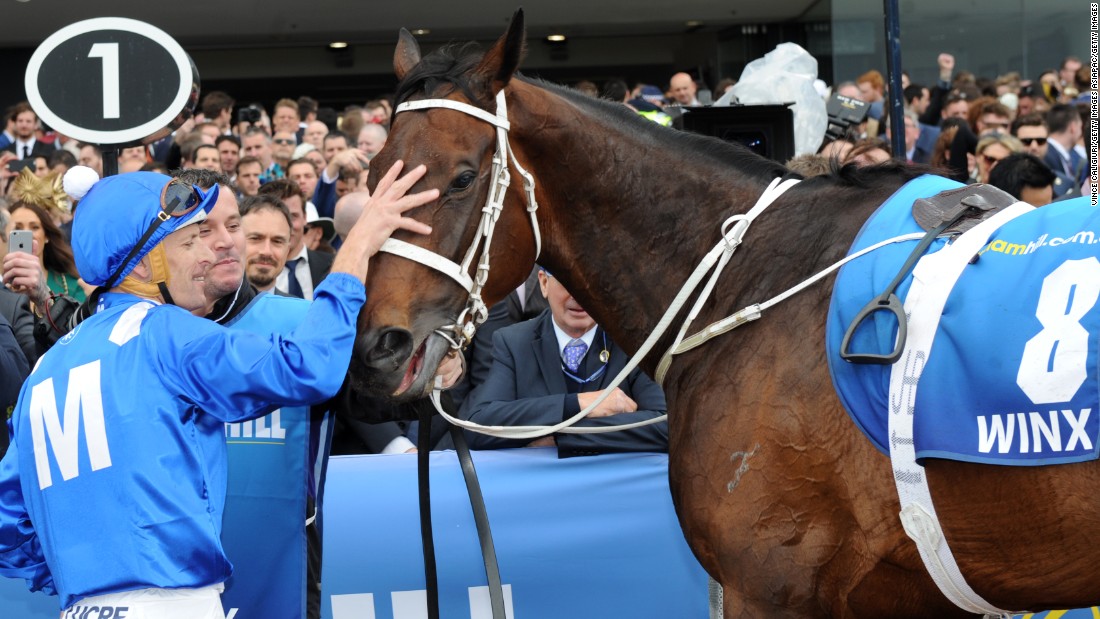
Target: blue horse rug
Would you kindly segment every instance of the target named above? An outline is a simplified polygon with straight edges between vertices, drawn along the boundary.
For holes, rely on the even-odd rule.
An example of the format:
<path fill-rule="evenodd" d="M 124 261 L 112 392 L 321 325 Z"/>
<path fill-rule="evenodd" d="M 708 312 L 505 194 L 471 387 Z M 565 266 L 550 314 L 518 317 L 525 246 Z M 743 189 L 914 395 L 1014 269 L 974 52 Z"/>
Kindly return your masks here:
<path fill-rule="evenodd" d="M 1100 210 L 1081 197 L 1032 210 L 1004 224 L 991 235 L 951 287 L 918 385 L 914 407 L 914 446 L 918 460 L 929 457 L 1007 465 L 1039 465 L 1085 461 L 1100 457 L 1100 380 L 1097 360 L 1100 308 Z M 850 262 L 837 273 L 827 324 L 827 355 L 836 392 L 855 423 L 880 451 L 889 453 L 887 415 L 891 366 L 848 363 L 840 358 L 841 338 L 863 306 L 883 292 L 918 242 L 914 240 L 889 245 Z M 961 186 L 947 179 L 927 175 L 906 184 L 875 212 L 852 244 L 852 253 L 884 240 L 921 231 L 912 216 L 912 202 Z M 894 349 L 898 324 L 892 313 L 875 312 L 852 334 L 850 352 L 886 354 Z M 913 280 L 910 274 L 896 290 L 903 302 Z M 942 250 L 948 239 L 935 240 L 926 255 Z"/>

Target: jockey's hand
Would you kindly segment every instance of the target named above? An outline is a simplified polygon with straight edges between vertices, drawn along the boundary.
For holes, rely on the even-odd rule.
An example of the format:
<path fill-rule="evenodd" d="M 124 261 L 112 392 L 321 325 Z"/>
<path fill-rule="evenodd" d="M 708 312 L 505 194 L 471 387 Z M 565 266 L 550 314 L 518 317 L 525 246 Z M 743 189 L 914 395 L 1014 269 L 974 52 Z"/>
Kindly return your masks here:
<path fill-rule="evenodd" d="M 369 260 L 396 229 L 401 229 L 424 235 L 431 234 L 431 227 L 410 217 L 405 216 L 405 212 L 437 199 L 440 190 L 432 189 L 408 195 L 409 189 L 426 174 L 426 166 L 420 165 L 399 178 L 404 163 L 398 160 L 380 180 L 371 198 L 367 200 L 358 219 L 349 232 L 334 260 L 331 271 L 348 273 L 356 277 L 362 282 L 366 279 Z"/>
<path fill-rule="evenodd" d="M 638 408 L 636 402 L 624 393 L 621 389 L 616 387 L 606 399 L 596 408 L 588 413 L 587 417 L 592 418 L 605 417 L 628 412 L 635 412 Z M 594 402 L 604 392 L 599 391 L 595 392 L 578 393 L 578 401 L 581 408 L 586 408 Z"/>

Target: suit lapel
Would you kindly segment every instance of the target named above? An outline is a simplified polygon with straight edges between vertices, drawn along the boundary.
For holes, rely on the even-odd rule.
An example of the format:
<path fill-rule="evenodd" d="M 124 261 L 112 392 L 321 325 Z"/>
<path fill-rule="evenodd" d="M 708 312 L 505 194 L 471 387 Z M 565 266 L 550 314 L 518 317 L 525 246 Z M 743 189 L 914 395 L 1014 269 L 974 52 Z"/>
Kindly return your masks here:
<path fill-rule="evenodd" d="M 322 252 L 307 249 L 307 263 L 309 267 L 312 283 L 315 290 L 327 275 L 331 267 L 331 258 L 327 258 L 327 255 Z"/>
<path fill-rule="evenodd" d="M 552 393 L 564 393 L 567 389 L 561 367 L 561 358 L 556 336 L 552 324 L 552 316 L 548 311 L 539 319 L 541 323 L 538 329 L 536 338 L 532 341 L 532 352 L 548 390 Z"/>

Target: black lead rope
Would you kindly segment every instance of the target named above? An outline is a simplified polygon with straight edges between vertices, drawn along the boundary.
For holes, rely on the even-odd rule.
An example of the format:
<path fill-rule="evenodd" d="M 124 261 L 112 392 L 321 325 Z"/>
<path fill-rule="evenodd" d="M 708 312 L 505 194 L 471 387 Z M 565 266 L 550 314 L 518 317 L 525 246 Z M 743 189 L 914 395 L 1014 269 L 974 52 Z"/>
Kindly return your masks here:
<path fill-rule="evenodd" d="M 483 496 L 469 449 L 461 429 L 452 425 L 450 429 L 468 492 L 481 547 L 486 573 L 493 619 L 506 619 L 503 591 L 495 549 Z M 439 619 L 438 579 L 434 548 L 429 491 L 431 432 L 431 421 L 434 410 L 426 398 L 419 407 L 418 464 L 418 483 L 428 610 L 428 619 Z M 452 398 L 445 392 L 441 398 L 441 404 L 448 414 L 455 415 L 456 411 Z"/>
<path fill-rule="evenodd" d="M 462 430 L 458 426 L 450 425 L 450 430 L 461 465 L 469 496 L 481 547 L 485 567 L 493 619 L 506 619 L 502 585 L 495 549 L 483 496 L 472 458 Z M 454 414 L 450 410 L 447 414 Z M 448 398 L 448 402 L 454 402 Z"/>
<path fill-rule="evenodd" d="M 418 439 L 418 480 L 419 508 L 426 586 L 428 619 L 440 619 L 437 570 L 431 516 L 430 493 L 430 470 L 431 422 L 433 411 L 431 405 L 423 405 L 428 401 L 422 400 L 418 408 L 420 425 Z"/>

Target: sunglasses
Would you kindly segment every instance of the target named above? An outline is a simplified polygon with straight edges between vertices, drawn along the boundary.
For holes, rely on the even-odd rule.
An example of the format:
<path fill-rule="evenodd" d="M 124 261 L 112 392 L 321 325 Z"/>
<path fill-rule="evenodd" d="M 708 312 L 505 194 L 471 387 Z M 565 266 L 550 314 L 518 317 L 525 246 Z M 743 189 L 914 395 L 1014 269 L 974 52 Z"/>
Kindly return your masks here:
<path fill-rule="evenodd" d="M 1043 147 L 1047 142 L 1048 138 L 1044 137 L 1033 137 L 1029 138 L 1018 138 L 1025 146 L 1031 146 L 1032 144 L 1036 144 Z"/>
<path fill-rule="evenodd" d="M 143 248 L 149 239 L 163 223 L 174 217 L 184 217 L 192 213 L 202 202 L 202 197 L 194 186 L 185 183 L 177 179 L 173 179 L 163 187 L 160 198 L 160 210 L 155 218 L 126 257 L 104 285 L 108 289 L 114 287 L 121 272 Z"/>
<path fill-rule="evenodd" d="M 1002 160 L 999 158 L 995 158 L 984 154 L 980 156 L 985 162 L 987 166 L 992 166 Z"/>
<path fill-rule="evenodd" d="M 286 145 L 295 145 L 297 144 L 296 140 L 284 138 L 277 138 L 273 140 L 275 144 Z"/>

